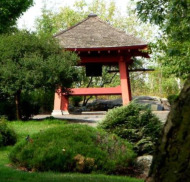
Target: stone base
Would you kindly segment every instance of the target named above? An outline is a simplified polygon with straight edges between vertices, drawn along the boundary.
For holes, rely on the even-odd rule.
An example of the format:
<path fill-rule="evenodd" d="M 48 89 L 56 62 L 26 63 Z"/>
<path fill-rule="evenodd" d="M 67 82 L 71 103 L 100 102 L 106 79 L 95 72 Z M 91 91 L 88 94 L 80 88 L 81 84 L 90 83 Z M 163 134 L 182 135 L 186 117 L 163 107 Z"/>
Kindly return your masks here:
<path fill-rule="evenodd" d="M 55 116 L 66 115 L 70 113 L 68 111 L 58 110 L 53 110 L 51 114 L 53 116 Z"/>
<path fill-rule="evenodd" d="M 62 111 L 62 114 L 65 115 L 69 115 L 69 112 L 67 111 Z"/>

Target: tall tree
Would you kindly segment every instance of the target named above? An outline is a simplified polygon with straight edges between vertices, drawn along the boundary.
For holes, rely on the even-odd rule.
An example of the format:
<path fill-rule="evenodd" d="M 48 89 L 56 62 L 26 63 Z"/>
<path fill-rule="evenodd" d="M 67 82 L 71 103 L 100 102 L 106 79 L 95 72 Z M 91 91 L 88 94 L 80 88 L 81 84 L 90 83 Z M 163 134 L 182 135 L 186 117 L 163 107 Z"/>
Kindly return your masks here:
<path fill-rule="evenodd" d="M 171 110 L 163 131 L 162 139 L 161 139 L 153 159 L 153 164 L 152 164 L 149 176 L 146 181 L 149 182 L 178 182 L 182 181 L 184 182 L 188 182 L 190 177 L 189 173 L 190 169 L 190 127 L 189 123 L 190 113 L 190 76 L 186 82 L 182 91 L 179 97 L 175 102 Z"/>
<path fill-rule="evenodd" d="M 163 35 L 158 42 L 159 46 L 157 50 L 160 52 L 161 63 L 165 68 L 168 75 L 172 73 L 177 76 L 187 80 L 179 97 L 173 105 L 163 131 L 163 135 L 154 157 L 149 176 L 146 181 L 149 182 L 168 182 L 189 181 L 190 157 L 189 149 L 190 145 L 189 139 L 190 135 L 189 129 L 190 107 L 190 58 L 189 60 L 190 53 L 189 49 L 190 45 L 190 0 L 139 0 L 137 6 L 137 10 L 142 20 L 149 21 L 158 25 L 162 28 L 164 34 Z"/>
<path fill-rule="evenodd" d="M 0 92 L 8 94 L 10 96 L 14 96 L 16 107 L 16 113 L 17 119 L 21 119 L 22 115 L 20 108 L 20 100 L 21 92 L 32 90 L 39 88 L 48 89 L 55 89 L 56 85 L 59 86 L 70 86 L 76 77 L 75 72 L 75 67 L 73 67 L 78 59 L 76 55 L 66 51 L 64 53 L 55 40 L 51 38 L 37 37 L 35 34 L 26 32 L 19 32 L 12 34 L 4 34 L 0 35 L 0 65 L 1 63 L 0 72 Z"/>
<path fill-rule="evenodd" d="M 33 5 L 33 0 L 1 0 L 0 3 L 0 34 L 2 33 L 6 33 L 7 31 L 11 31 L 14 27 L 15 24 L 16 26 L 16 22 L 17 20 L 23 12 L 25 12 L 29 7 Z"/>
<path fill-rule="evenodd" d="M 162 36 L 159 39 L 157 43 L 157 49 L 156 49 L 160 56 L 160 61 L 168 74 L 173 74 L 178 77 L 185 79 L 189 75 L 190 71 L 190 26 L 190 1 L 188 0 L 138 0 L 137 5 L 137 11 L 140 17 L 144 21 L 148 21 L 155 24 L 159 25 L 163 32 Z"/>

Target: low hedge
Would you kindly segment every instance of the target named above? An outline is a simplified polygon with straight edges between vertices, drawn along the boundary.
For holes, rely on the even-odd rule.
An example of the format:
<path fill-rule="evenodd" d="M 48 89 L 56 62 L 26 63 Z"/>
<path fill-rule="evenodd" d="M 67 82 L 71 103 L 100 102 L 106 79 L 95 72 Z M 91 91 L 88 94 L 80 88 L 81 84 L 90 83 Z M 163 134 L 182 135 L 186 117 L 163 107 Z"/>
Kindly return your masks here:
<path fill-rule="evenodd" d="M 0 121 L 0 147 L 10 145 L 14 145 L 16 143 L 17 139 L 17 137 L 15 131 L 9 127 L 8 127 L 5 119 L 1 118 Z"/>
<path fill-rule="evenodd" d="M 126 141 L 121 139 L 115 135 L 110 135 L 105 132 L 85 125 L 71 124 L 59 127 L 56 127 L 34 135 L 22 141 L 15 146 L 10 154 L 10 158 L 13 163 L 17 166 L 21 166 L 27 168 L 28 170 L 43 171 L 77 172 L 88 173 L 92 172 L 111 173 L 115 174 L 122 173 L 127 174 L 130 170 L 134 160 L 135 156 L 136 156 L 132 149 L 132 146 Z"/>
<path fill-rule="evenodd" d="M 138 104 L 132 103 L 127 106 L 124 106 L 113 109 L 108 112 L 105 118 L 99 125 L 99 127 L 104 129 L 105 130 L 110 133 L 113 133 L 124 139 L 126 139 L 133 144 L 134 148 L 134 149 L 138 155 L 148 154 L 152 154 L 160 136 L 161 132 L 162 125 L 158 118 L 151 112 L 151 110 L 144 106 Z"/>

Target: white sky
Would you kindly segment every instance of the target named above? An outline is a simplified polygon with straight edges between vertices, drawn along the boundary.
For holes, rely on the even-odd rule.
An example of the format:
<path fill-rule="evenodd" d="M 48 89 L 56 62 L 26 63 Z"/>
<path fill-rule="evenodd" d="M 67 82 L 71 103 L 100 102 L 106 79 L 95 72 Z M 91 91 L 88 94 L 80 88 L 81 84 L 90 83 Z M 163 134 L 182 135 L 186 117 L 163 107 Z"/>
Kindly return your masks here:
<path fill-rule="evenodd" d="M 47 8 L 50 9 L 58 9 L 63 6 L 66 5 L 72 6 L 76 0 L 34 0 L 34 6 L 33 6 L 29 9 L 21 16 L 17 22 L 18 28 L 24 28 L 29 30 L 33 30 L 35 29 L 34 24 L 36 17 L 39 17 L 41 14 L 41 10 L 44 4 L 44 2 L 46 2 Z M 120 12 L 125 12 L 127 4 L 130 0 L 113 0 L 116 2 L 116 6 L 122 11 Z M 88 3 L 92 2 L 92 0 L 86 0 L 87 4 Z M 110 0 L 105 0 L 108 2 L 110 2 Z"/>

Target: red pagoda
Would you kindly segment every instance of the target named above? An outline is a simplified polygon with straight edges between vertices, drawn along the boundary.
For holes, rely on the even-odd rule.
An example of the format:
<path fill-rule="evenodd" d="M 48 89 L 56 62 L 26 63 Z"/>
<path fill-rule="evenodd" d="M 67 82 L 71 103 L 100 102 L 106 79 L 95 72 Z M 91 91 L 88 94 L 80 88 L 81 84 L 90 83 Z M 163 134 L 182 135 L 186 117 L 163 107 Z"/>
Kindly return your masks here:
<path fill-rule="evenodd" d="M 149 54 L 143 51 L 147 49 L 147 44 L 141 40 L 131 35 L 128 35 L 124 32 L 116 29 L 106 22 L 104 22 L 100 19 L 94 14 L 90 14 L 86 19 L 79 23 L 66 30 L 60 32 L 55 35 L 55 37 L 63 48 L 69 51 L 73 51 L 79 55 L 80 59 L 79 66 L 86 66 L 86 72 L 87 76 L 101 76 L 101 70 L 103 65 L 119 65 L 120 80 L 120 84 L 116 87 L 108 88 L 71 88 L 69 92 L 62 92 L 60 88 L 56 91 L 54 101 L 54 109 L 51 115 L 57 115 L 68 114 L 68 104 L 69 106 L 68 97 L 71 96 L 100 95 L 122 95 L 123 106 L 127 104 L 131 101 L 131 91 L 130 84 L 129 71 L 128 66 L 133 63 L 133 57 L 141 56 L 142 57 L 149 58 Z"/>

